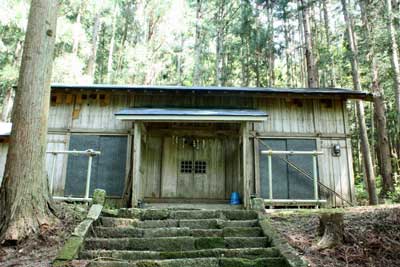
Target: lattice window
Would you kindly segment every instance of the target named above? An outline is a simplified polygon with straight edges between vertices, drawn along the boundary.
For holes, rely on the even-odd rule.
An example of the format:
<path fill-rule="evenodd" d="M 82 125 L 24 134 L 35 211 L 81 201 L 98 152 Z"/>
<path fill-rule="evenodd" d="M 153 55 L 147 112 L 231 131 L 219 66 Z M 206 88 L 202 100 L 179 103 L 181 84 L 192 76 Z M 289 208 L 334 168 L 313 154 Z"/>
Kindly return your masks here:
<path fill-rule="evenodd" d="M 207 162 L 205 161 L 195 161 L 195 173 L 200 174 L 206 174 L 207 172 Z"/>
<path fill-rule="evenodd" d="M 181 161 L 180 168 L 180 172 L 183 173 L 192 173 L 193 167 L 193 162 L 191 161 Z"/>

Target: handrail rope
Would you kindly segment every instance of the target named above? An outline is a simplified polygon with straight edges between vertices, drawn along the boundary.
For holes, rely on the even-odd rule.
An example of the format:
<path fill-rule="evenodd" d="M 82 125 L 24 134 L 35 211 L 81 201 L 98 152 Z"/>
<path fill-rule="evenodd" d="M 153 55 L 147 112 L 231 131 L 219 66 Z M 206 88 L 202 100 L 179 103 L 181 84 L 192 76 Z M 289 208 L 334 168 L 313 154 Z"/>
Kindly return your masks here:
<path fill-rule="evenodd" d="M 314 181 L 314 178 L 308 173 L 304 170 L 288 160 L 283 156 L 278 154 L 277 155 L 278 157 L 285 162 L 294 169 L 305 176 L 307 178 L 312 181 Z M 316 182 L 324 189 L 335 195 L 343 201 L 350 205 L 350 206 L 354 206 L 354 204 L 345 199 L 339 194 L 335 191 L 327 186 L 323 184 L 319 181 Z M 265 145 L 271 150 L 273 149 L 267 144 L 263 142 L 261 142 Z"/>

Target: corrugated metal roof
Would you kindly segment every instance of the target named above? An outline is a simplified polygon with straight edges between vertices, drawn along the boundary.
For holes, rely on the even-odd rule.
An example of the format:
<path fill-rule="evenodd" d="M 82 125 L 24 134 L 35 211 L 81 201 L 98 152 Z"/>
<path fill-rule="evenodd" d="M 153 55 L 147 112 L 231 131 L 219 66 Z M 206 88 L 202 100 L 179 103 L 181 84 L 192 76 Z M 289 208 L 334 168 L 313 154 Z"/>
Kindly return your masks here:
<path fill-rule="evenodd" d="M 147 92 L 145 91 L 160 92 L 182 92 L 205 93 L 237 93 L 260 94 L 283 94 L 311 96 L 331 96 L 333 95 L 345 98 L 372 100 L 372 94 L 366 92 L 350 90 L 351 89 L 335 88 L 270 88 L 248 87 L 224 87 L 206 86 L 202 87 L 196 86 L 163 86 L 141 85 L 121 85 L 99 84 L 84 85 L 74 84 L 52 84 L 52 89 L 73 90 L 88 90 L 121 91 L 140 91 Z"/>

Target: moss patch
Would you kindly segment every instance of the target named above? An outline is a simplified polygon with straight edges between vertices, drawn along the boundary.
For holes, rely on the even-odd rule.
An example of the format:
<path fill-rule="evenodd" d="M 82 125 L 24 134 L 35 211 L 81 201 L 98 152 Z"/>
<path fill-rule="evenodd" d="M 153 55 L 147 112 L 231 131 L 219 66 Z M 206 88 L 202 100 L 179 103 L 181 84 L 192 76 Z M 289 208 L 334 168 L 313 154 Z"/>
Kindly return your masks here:
<path fill-rule="evenodd" d="M 223 248 L 225 247 L 225 243 L 223 238 L 217 237 L 207 237 L 203 238 L 199 238 L 195 240 L 195 245 L 196 249 L 206 249 L 219 248 Z"/>

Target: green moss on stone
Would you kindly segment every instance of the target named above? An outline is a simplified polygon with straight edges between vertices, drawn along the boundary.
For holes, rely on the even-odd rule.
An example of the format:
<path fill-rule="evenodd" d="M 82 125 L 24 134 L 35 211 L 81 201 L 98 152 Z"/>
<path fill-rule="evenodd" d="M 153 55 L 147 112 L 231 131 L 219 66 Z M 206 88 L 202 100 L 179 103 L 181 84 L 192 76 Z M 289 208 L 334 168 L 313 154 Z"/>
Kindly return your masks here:
<path fill-rule="evenodd" d="M 101 189 L 95 189 L 93 194 L 92 203 L 93 204 L 99 204 L 103 206 L 105 202 L 106 195 L 106 191 Z"/>
<path fill-rule="evenodd" d="M 56 261 L 63 260 L 71 260 L 75 258 L 78 254 L 81 247 L 83 243 L 84 239 L 81 237 L 71 236 L 73 237 L 70 237 L 62 248 L 59 252 L 56 258 Z"/>
<path fill-rule="evenodd" d="M 225 243 L 223 238 L 219 237 L 207 237 L 203 238 L 199 238 L 195 240 L 195 245 L 196 249 L 206 249 L 219 248 L 223 248 L 225 247 Z"/>
<path fill-rule="evenodd" d="M 153 261 L 142 261 L 144 262 L 139 262 L 135 265 L 138 267 L 158 267 L 162 266 L 158 263 Z"/>

